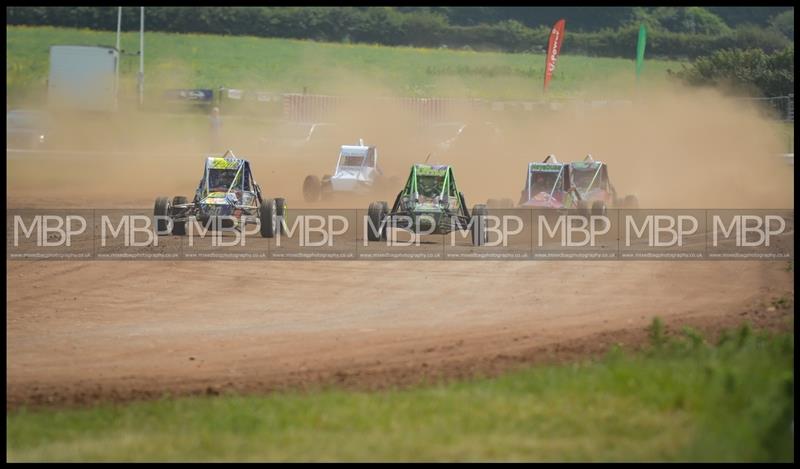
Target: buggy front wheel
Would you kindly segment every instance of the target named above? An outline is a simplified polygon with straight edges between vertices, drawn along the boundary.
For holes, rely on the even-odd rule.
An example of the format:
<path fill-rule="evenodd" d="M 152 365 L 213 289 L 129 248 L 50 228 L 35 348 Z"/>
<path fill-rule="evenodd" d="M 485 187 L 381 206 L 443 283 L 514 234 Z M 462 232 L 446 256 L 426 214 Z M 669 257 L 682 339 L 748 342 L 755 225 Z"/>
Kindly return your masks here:
<path fill-rule="evenodd" d="M 185 221 L 173 221 L 172 234 L 181 236 L 186 234 L 186 230 Z M 172 205 L 173 207 L 179 205 L 188 204 L 188 198 L 184 196 L 176 196 L 173 198 Z"/>
<path fill-rule="evenodd" d="M 478 204 L 473 208 L 472 215 L 472 219 L 473 223 L 472 228 L 472 242 L 474 246 L 483 246 L 486 242 L 486 216 L 488 212 L 485 204 Z"/>
<path fill-rule="evenodd" d="M 169 223 L 170 202 L 167 197 L 158 197 L 155 202 L 154 209 L 154 216 L 156 217 L 157 235 L 162 235 L 169 234 L 167 230 Z"/>
<path fill-rule="evenodd" d="M 265 199 L 259 209 L 260 232 L 262 237 L 269 238 L 274 237 L 275 229 L 277 222 L 277 209 L 275 200 L 271 199 Z"/>

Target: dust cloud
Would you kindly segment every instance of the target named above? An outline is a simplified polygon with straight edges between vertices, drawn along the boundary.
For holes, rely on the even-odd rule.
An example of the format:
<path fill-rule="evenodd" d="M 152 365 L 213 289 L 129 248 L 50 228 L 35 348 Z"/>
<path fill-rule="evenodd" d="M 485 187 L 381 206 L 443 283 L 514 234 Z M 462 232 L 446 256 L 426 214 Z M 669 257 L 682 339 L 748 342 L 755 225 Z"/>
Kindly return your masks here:
<path fill-rule="evenodd" d="M 766 118 L 756 108 L 724 97 L 716 91 L 665 84 L 650 88 L 639 88 L 626 97 L 627 105 L 578 108 L 565 99 L 559 105 L 507 112 L 461 106 L 442 116 L 442 121 L 466 123 L 463 133 L 447 150 L 435 144 L 454 136 L 458 126 L 440 126 L 433 130 L 422 125 L 414 111 L 391 100 L 349 100 L 323 119 L 334 124 L 323 139 L 303 149 L 286 149 L 268 143 L 272 131 L 281 125 L 274 116 L 238 117 L 224 114 L 224 146 L 251 160 L 256 179 L 270 197 L 286 196 L 290 207 L 365 208 L 372 200 L 393 200 L 414 162 L 453 164 L 457 181 L 470 206 L 494 198 L 518 198 L 528 162 L 539 161 L 552 152 L 561 162 L 581 160 L 587 153 L 609 164 L 609 174 L 620 195 L 636 194 L 642 208 L 793 208 L 793 170 L 779 157 L 785 146 L 776 121 Z M 203 157 L 209 153 L 208 116 L 204 114 L 165 114 L 133 111 L 110 116 L 56 115 L 57 135 L 52 148 L 71 152 L 43 157 L 7 156 L 7 203 L 11 207 L 150 207 L 157 196 L 191 195 L 202 174 Z M 329 174 L 334 170 L 339 144 L 355 144 L 359 138 L 378 147 L 380 167 L 398 184 L 377 194 L 306 204 L 301 194 L 304 176 Z M 340 72 L 331 75 L 336 90 L 343 96 L 391 96 L 390 90 L 362 77 Z"/>

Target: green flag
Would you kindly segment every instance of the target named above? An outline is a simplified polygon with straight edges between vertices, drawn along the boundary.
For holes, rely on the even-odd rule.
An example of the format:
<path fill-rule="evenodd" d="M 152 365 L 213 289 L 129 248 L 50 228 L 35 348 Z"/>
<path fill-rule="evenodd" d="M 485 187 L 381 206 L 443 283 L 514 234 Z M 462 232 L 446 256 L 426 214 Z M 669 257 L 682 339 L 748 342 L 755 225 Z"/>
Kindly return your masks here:
<path fill-rule="evenodd" d="M 643 68 L 644 55 L 646 43 L 646 29 L 644 24 L 642 24 L 639 31 L 637 48 L 636 71 L 636 76 L 638 82 Z"/>

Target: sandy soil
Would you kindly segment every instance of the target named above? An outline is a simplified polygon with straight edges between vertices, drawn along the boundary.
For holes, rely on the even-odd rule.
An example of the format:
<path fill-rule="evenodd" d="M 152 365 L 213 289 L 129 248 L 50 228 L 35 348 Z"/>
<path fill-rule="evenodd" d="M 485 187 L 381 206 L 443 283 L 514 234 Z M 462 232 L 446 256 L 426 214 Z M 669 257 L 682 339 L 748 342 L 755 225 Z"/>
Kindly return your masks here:
<path fill-rule="evenodd" d="M 452 377 L 507 368 L 502 357 L 518 357 L 523 361 L 559 357 L 548 347 L 561 344 L 579 356 L 599 352 L 627 332 L 630 345 L 643 341 L 645 328 L 656 315 L 670 324 L 734 325 L 743 320 L 775 319 L 781 312 L 764 313 L 770 299 L 793 293 L 792 275 L 778 262 L 432 262 L 247 262 L 20 262 L 8 262 L 7 367 L 7 405 L 89 402 L 108 399 L 121 400 L 228 389 L 250 392 L 347 382 L 361 389 L 405 384 L 433 376 Z M 748 313 L 766 315 L 743 318 Z"/>
<path fill-rule="evenodd" d="M 729 261 L 617 262 L 435 262 L 381 261 L 335 262 L 7 261 L 7 406 L 84 404 L 97 401 L 151 398 L 163 395 L 303 389 L 332 384 L 361 389 L 377 389 L 435 379 L 499 373 L 519 364 L 590 356 L 619 341 L 633 347 L 646 340 L 646 326 L 658 315 L 675 330 L 688 323 L 712 332 L 747 321 L 764 327 L 787 328 L 794 309 L 769 309 L 772 299 L 794 295 L 793 274 L 784 262 Z M 456 176 L 471 205 L 492 197 L 517 197 L 526 164 L 553 152 L 572 161 L 590 152 L 607 161 L 619 191 L 637 194 L 643 208 L 793 208 L 793 173 L 774 156 L 782 151 L 771 126 L 753 113 L 705 94 L 684 97 L 654 96 L 646 107 L 572 122 L 570 116 L 507 124 L 508 147 L 501 151 L 476 144 L 439 158 L 455 165 Z M 8 208 L 150 208 L 156 196 L 191 195 L 200 176 L 202 159 L 180 155 L 201 153 L 203 149 L 165 140 L 168 129 L 149 130 L 148 151 L 137 155 L 7 155 Z M 301 186 L 305 174 L 323 175 L 334 168 L 336 149 L 327 154 L 301 158 L 289 155 L 250 154 L 256 178 L 270 196 L 287 196 L 290 207 L 303 208 Z M 372 125 L 353 123 L 352 134 L 379 145 L 386 171 L 403 179 L 410 163 L 424 159 L 424 154 L 403 151 L 405 139 L 383 119 L 373 116 Z M 366 209 L 369 199 L 341 202 L 342 206 Z"/>

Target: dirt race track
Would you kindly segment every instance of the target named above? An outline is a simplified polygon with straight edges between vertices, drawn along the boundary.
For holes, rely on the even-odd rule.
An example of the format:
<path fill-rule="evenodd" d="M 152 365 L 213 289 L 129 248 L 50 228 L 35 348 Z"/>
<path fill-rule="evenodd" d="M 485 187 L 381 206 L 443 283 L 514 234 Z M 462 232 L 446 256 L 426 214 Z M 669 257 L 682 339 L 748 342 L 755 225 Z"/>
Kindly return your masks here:
<path fill-rule="evenodd" d="M 672 327 L 689 324 L 709 331 L 747 321 L 763 326 L 786 327 L 788 311 L 767 311 L 770 300 L 793 292 L 792 277 L 784 262 L 412 262 L 406 261 L 320 262 L 102 262 L 8 261 L 7 266 L 7 406 L 83 404 L 101 400 L 128 400 L 178 394 L 263 391 L 333 384 L 364 389 L 377 389 L 432 379 L 496 373 L 520 363 L 567 359 L 595 354 L 617 341 L 631 347 L 646 340 L 646 327 L 656 314 Z"/>
<path fill-rule="evenodd" d="M 362 261 L 7 261 L 7 409 L 27 405 L 66 405 L 153 398 L 164 395 L 306 389 L 330 385 L 369 390 L 417 383 L 421 381 L 499 373 L 520 364 L 567 360 L 601 353 L 616 342 L 632 348 L 647 341 L 647 326 L 659 315 L 673 332 L 688 324 L 711 333 L 749 321 L 754 326 L 789 329 L 794 309 L 770 306 L 778 298 L 794 299 L 793 272 L 785 261 Z M 492 197 L 517 197 L 526 164 L 554 152 L 568 162 L 590 152 L 606 160 L 622 193 L 637 193 L 642 208 L 793 208 L 794 172 L 774 155 L 784 152 L 772 124 L 715 96 L 668 93 L 644 107 L 576 121 L 570 113 L 517 124 L 520 137 L 505 150 L 467 148 L 438 162 L 453 164 L 470 206 Z M 202 166 L 200 147 L 180 158 L 164 138 L 171 132 L 159 126 L 149 138 L 136 138 L 148 147 L 141 155 L 7 155 L 7 208 L 151 208 L 157 196 L 189 195 L 196 186 Z M 335 162 L 336 150 L 306 160 L 281 154 L 249 156 L 256 177 L 270 197 L 286 196 L 290 209 L 303 208 L 301 186 L 305 175 L 329 173 Z M 392 124 L 369 113 L 378 130 L 353 124 L 348 141 L 363 136 L 380 146 L 384 171 L 401 178 L 426 153 L 409 151 Z M 366 209 L 372 198 L 341 205 Z"/>

